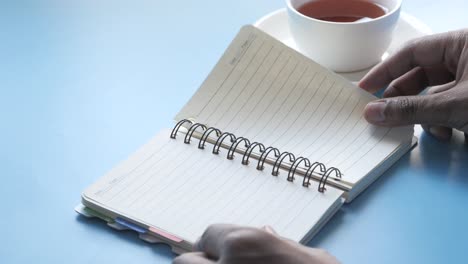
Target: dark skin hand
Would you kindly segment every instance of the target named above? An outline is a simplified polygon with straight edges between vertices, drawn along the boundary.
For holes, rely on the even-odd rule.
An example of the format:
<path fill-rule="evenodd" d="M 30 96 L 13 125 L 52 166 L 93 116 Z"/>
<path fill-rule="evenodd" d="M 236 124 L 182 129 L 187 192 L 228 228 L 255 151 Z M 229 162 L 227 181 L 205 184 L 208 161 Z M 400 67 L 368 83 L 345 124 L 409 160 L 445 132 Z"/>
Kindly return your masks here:
<path fill-rule="evenodd" d="M 396 126 L 422 124 L 424 129 L 438 139 L 447 140 L 451 138 L 454 129 L 464 132 L 466 138 L 468 131 L 468 29 L 420 38 L 409 43 L 398 52 L 371 70 L 360 82 L 360 87 L 372 93 L 386 87 L 383 99 L 369 103 L 365 110 L 365 117 L 371 123 L 382 126 Z M 194 252 L 181 255 L 174 260 L 173 264 L 246 264 L 269 263 L 276 264 L 289 263 L 334 264 L 339 263 L 336 259 L 323 250 L 306 247 L 294 242 L 280 237 L 269 227 L 261 229 L 242 227 L 230 225 L 212 225 L 205 232 L 195 246 Z M 426 93 L 421 94 L 427 87 L 431 87 Z"/>
<path fill-rule="evenodd" d="M 398 52 L 371 70 L 361 81 L 359 87 L 373 93 L 388 85 L 384 93 L 384 99 L 369 103 L 365 110 L 365 117 L 371 123 L 382 126 L 396 126 L 418 124 L 422 124 L 424 129 L 438 139 L 447 140 L 451 138 L 453 129 L 465 132 L 465 139 L 468 132 L 468 30 L 461 30 L 421 38 L 408 43 Z M 433 86 L 424 94 L 419 94 L 429 86 Z"/>
<path fill-rule="evenodd" d="M 231 225 L 217 224 L 209 227 L 194 247 L 194 252 L 184 254 L 174 259 L 173 264 L 258 264 L 262 263 L 277 264 L 289 263 L 304 264 L 335 264 L 339 263 L 336 259 L 323 250 L 306 247 L 292 241 L 279 237 L 269 226 L 262 229 L 242 227 Z"/>

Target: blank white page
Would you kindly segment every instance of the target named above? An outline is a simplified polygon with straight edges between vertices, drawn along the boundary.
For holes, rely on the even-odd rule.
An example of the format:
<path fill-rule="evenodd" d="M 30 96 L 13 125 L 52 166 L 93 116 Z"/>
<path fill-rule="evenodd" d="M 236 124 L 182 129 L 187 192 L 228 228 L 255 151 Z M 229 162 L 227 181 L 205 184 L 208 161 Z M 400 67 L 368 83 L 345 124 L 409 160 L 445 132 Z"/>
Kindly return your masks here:
<path fill-rule="evenodd" d="M 301 156 L 324 163 L 329 167 L 338 167 L 344 174 L 344 181 L 355 184 L 369 173 L 397 149 L 404 144 L 410 144 L 413 133 L 412 127 L 386 128 L 372 126 L 363 117 L 364 105 L 377 98 L 360 89 L 338 75 L 317 64 L 256 28 L 248 26 L 243 28 L 197 92 L 176 117 L 176 120 L 192 118 L 198 122 L 265 144 Z"/>
<path fill-rule="evenodd" d="M 211 143 L 203 151 L 197 148 L 198 140 L 194 139 L 191 144 L 184 144 L 182 133 L 176 140 L 168 138 L 171 131 L 167 130 L 160 133 L 138 151 L 86 190 L 82 197 L 87 201 L 148 226 L 156 227 L 192 243 L 197 239 L 210 224 L 219 223 L 230 223 L 255 227 L 271 225 L 283 236 L 299 242 L 326 216 L 327 210 L 335 206 L 344 192 L 330 187 L 323 193 L 317 192 L 317 182 L 307 188 L 302 186 L 302 177 L 297 176 L 294 182 L 286 181 L 287 172 L 282 171 L 278 177 L 271 175 L 271 166 L 267 166 L 263 171 L 256 170 L 254 162 L 249 165 L 242 165 L 239 153 L 233 160 L 226 159 L 227 150 L 221 150 L 219 155 L 211 154 Z"/>

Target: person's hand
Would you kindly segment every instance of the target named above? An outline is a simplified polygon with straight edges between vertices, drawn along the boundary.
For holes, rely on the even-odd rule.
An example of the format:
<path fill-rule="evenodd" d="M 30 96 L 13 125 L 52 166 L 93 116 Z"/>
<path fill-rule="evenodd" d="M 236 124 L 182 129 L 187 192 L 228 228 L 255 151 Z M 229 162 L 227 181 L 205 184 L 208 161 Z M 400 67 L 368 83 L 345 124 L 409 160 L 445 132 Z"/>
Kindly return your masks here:
<path fill-rule="evenodd" d="M 388 85 L 384 93 L 384 99 L 369 103 L 365 110 L 365 116 L 368 121 L 376 125 L 391 126 L 422 124 L 424 129 L 437 138 L 447 140 L 452 136 L 452 128 L 468 133 L 468 30 L 464 30 L 425 37 L 408 43 L 405 47 L 370 71 L 361 81 L 359 87 L 373 93 Z M 431 88 L 423 95 L 417 95 L 430 86 L 436 86 Z"/>
<path fill-rule="evenodd" d="M 216 263 L 231 264 L 261 264 L 265 263 L 274 264 L 287 264 L 291 263 L 300 264 L 335 264 L 339 262 L 336 259 L 323 250 L 306 247 L 292 241 L 281 238 L 269 226 L 261 229 L 241 227 L 232 225 L 217 224 L 210 226 L 199 240 L 194 247 L 196 252 L 184 254 L 174 259 L 174 264 L 212 264 Z"/>

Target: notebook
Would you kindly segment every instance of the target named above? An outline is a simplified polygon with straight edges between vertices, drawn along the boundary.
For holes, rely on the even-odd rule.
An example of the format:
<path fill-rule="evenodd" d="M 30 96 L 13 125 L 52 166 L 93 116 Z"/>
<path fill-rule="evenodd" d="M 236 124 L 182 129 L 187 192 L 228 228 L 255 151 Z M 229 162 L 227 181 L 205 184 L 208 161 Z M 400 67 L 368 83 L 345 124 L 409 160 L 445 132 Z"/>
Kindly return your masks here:
<path fill-rule="evenodd" d="M 199 89 L 175 117 L 175 126 L 161 131 L 135 153 L 85 190 L 82 194 L 82 211 L 103 219 L 113 226 L 135 230 L 142 236 L 172 245 L 179 252 L 190 251 L 193 244 L 211 223 L 228 223 L 256 227 L 270 225 L 282 236 L 301 243 L 307 243 L 340 208 L 345 201 L 350 202 L 414 145 L 413 127 L 386 128 L 371 125 L 362 117 L 365 105 L 376 98 L 334 73 L 321 66 L 253 26 L 244 26 Z"/>

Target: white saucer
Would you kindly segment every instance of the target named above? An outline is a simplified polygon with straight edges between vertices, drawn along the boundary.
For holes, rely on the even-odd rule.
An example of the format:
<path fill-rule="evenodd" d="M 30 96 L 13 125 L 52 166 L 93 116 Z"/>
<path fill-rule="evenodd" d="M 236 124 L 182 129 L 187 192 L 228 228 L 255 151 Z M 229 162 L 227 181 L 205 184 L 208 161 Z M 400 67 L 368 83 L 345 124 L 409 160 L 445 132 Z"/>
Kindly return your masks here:
<path fill-rule="evenodd" d="M 382 58 L 383 59 L 392 54 L 404 43 L 409 40 L 423 36 L 432 34 L 432 30 L 426 25 L 414 17 L 406 13 L 402 12 L 394 34 L 395 34 L 392 42 L 389 48 Z M 253 24 L 258 28 L 262 30 L 276 38 L 292 48 L 297 49 L 289 30 L 288 18 L 286 9 L 280 9 L 278 10 L 266 15 Z M 349 73 L 339 73 L 344 77 L 353 82 L 357 82 L 371 69 L 365 69 L 367 70 Z"/>

